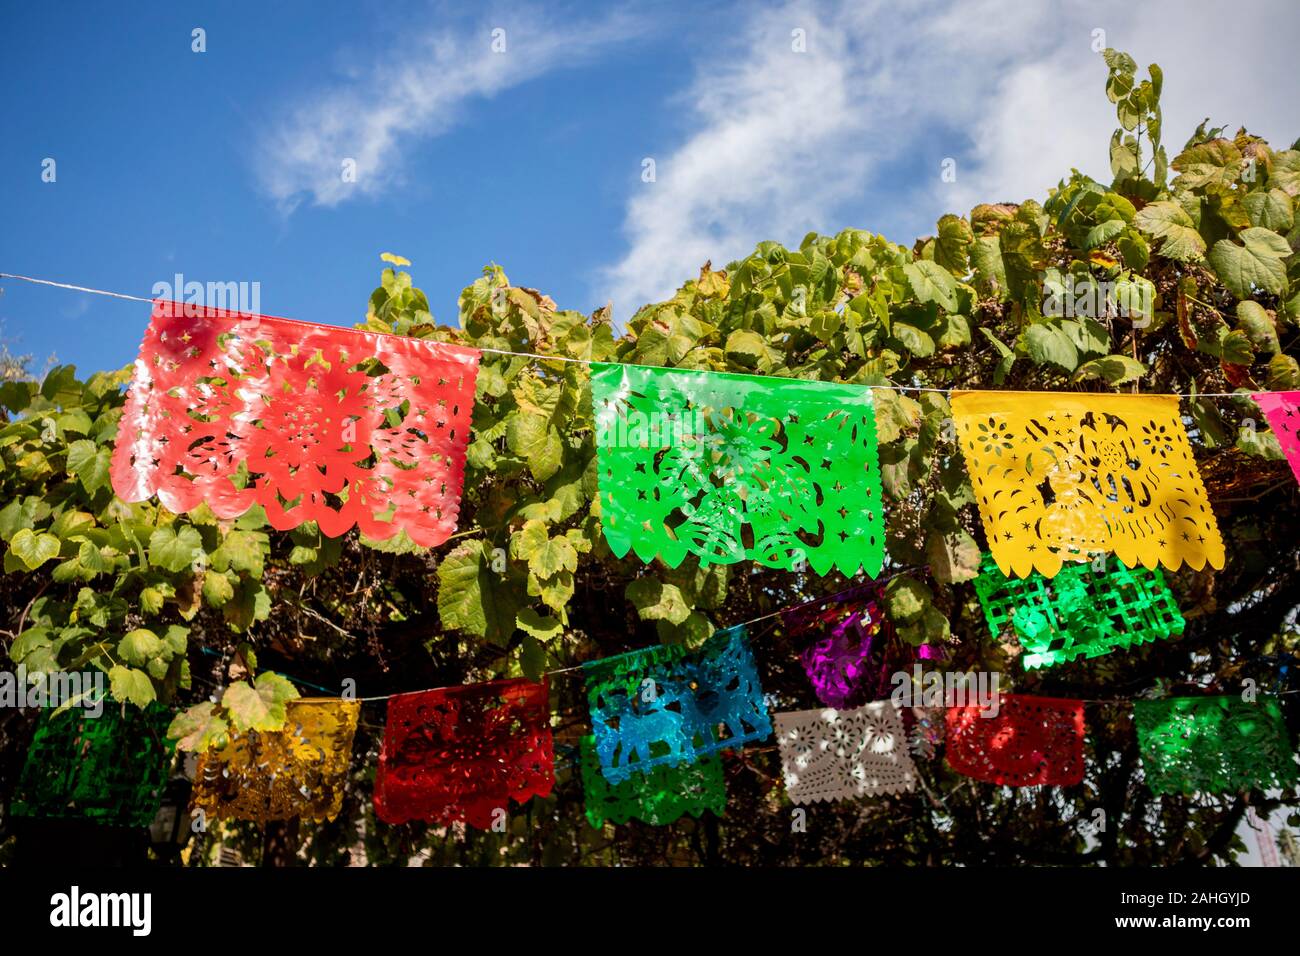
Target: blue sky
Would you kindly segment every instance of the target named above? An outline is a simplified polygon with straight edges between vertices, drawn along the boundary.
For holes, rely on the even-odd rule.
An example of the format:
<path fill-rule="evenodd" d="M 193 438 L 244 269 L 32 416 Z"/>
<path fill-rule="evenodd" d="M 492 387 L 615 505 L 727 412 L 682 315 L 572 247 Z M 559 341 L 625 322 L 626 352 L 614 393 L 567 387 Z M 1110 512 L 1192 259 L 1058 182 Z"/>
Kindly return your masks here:
<path fill-rule="evenodd" d="M 540 288 L 564 307 L 589 311 L 612 299 L 617 317 L 668 294 L 707 259 L 720 266 L 768 238 L 795 245 L 809 229 L 867 228 L 907 244 L 946 211 L 967 212 L 975 202 L 1038 199 L 1072 167 L 1108 179 L 1106 147 L 1114 123 L 1095 37 L 1165 69 L 1165 139 L 1174 153 L 1201 119 L 1248 128 L 1282 147 L 1300 136 L 1293 44 L 1300 31 L 1300 6 L 1291 0 L 1030 2 L 1026 0 L 851 0 L 781 3 L 666 2 L 505 5 L 418 2 L 94 3 L 5 4 L 0 21 L 0 270 L 146 296 L 159 281 L 259 282 L 262 311 L 344 326 L 362 320 L 386 250 L 406 255 L 440 322 L 456 322 L 456 296 L 490 261 L 502 264 L 516 284 Z M 123 366 L 133 358 L 149 316 L 146 305 L 0 281 L 0 340 L 41 368 L 51 354 L 86 371 Z M 357 182 L 340 181 L 344 158 L 357 159 Z M 193 29 L 206 30 L 206 52 L 192 51 Z M 56 160 L 54 183 L 40 178 L 45 158 Z M 646 158 L 655 159 L 655 182 L 641 181 Z M 956 181 L 939 176 L 948 158 L 956 161 Z M 495 29 L 505 30 L 505 51 L 491 49 Z"/>
<path fill-rule="evenodd" d="M 1283 0 L 1234 3 L 1231 18 L 1209 0 L 1181 4 L 968 2 L 731 4 L 724 3 L 516 4 L 237 2 L 199 5 L 69 3 L 7 6 L 0 16 L 0 79 L 9 95 L 0 118 L 0 270 L 142 295 L 179 272 L 192 281 L 259 282 L 261 311 L 345 326 L 361 320 L 385 250 L 407 255 L 441 322 L 454 323 L 456 294 L 489 262 L 501 263 L 515 283 L 540 288 L 564 307 L 589 311 L 612 299 L 618 317 L 669 293 L 707 258 L 720 265 L 770 238 L 795 245 L 806 231 L 861 226 L 908 243 L 947 211 L 966 212 L 974 202 L 1038 198 L 1073 165 L 1104 178 L 1112 115 L 1092 34 L 1166 70 L 1166 139 L 1175 150 L 1204 115 L 1266 135 L 1279 147 L 1300 136 L 1289 45 L 1300 27 L 1298 7 Z M 130 362 L 147 320 L 147 306 L 6 281 L 0 284 L 0 335 L 13 351 L 96 369 Z M 356 160 L 357 182 L 343 183 L 341 162 Z M 206 30 L 206 53 L 191 50 L 194 28 Z M 956 160 L 956 182 L 939 177 L 944 158 Z M 40 178 L 46 157 L 57 162 L 54 183 Z M 641 181 L 646 158 L 655 159 L 655 182 Z M 504 30 L 505 51 L 491 48 L 496 29 Z"/>

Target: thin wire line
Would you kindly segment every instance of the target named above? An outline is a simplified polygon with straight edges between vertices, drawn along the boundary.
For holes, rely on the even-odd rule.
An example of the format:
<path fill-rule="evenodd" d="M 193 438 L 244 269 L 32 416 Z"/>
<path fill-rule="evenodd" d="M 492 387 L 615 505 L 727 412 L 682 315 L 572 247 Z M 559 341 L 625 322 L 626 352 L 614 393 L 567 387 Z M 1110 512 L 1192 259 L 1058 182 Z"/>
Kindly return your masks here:
<path fill-rule="evenodd" d="M 0 279 L 12 279 L 79 292 L 153 304 L 153 299 L 16 274 L 0 272 Z M 557 361 L 593 365 L 594 361 L 565 356 L 547 355 L 483 347 L 476 347 L 481 352 L 546 361 Z M 1189 393 L 1161 393 L 1172 397 L 1187 398 L 1246 398 L 1255 393 L 1242 391 L 1230 393 L 1193 392 Z M 962 390 L 899 385 L 892 383 L 887 386 L 870 385 L 866 388 L 946 394 Z M 777 616 L 791 607 L 782 609 L 730 626 L 734 628 L 751 625 Z M 1083 703 L 1105 704 L 1124 703 L 1140 698 L 1073 699 Z M 586 665 L 581 664 L 545 672 L 542 676 L 554 676 L 582 669 Z M 802 607 L 830 600 L 852 588 L 794 606 Z M 284 674 L 285 679 L 326 692 L 325 687 Z M 304 320 L 274 317 L 283 321 L 323 328 L 335 328 Z M 373 702 L 390 699 L 398 693 L 353 699 L 359 702 Z M 888 578 L 880 579 L 875 583 L 881 583 L 910 569 L 901 569 Z M 663 366 L 636 366 L 674 370 L 681 370 Z M 1300 692 L 1292 690 L 1279 692 L 1285 694 Z M 601 363 L 606 364 L 632 364 L 628 363 Z M 1057 394 L 1051 391 L 1040 394 Z"/>
<path fill-rule="evenodd" d="M 155 300 L 120 293 L 14 274 L 0 273 L 0 278 L 6 278 L 75 291 L 152 304 Z M 480 347 L 477 351 L 541 361 L 557 361 L 588 365 L 595 364 L 590 361 L 566 356 L 551 356 L 485 347 Z M 790 608 L 785 608 L 730 626 L 731 628 L 746 627 L 775 617 L 787 611 L 829 601 L 855 588 L 848 589 L 808 601 Z M 892 383 L 888 386 L 865 386 L 871 388 L 879 388 L 922 393 L 950 394 L 955 390 L 929 387 L 905 386 Z M 1169 393 L 1180 398 L 1220 398 L 1249 397 L 1250 392 L 1219 393 L 1202 393 Z M 1135 698 L 1085 699 L 1075 699 L 1081 704 L 1116 704 L 1131 703 Z M 319 684 L 282 674 L 285 679 L 327 693 L 332 693 Z M 583 669 L 584 665 L 580 664 L 546 672 L 542 676 L 550 677 Z M 389 694 L 370 697 L 352 698 L 359 703 L 369 703 L 389 700 L 398 694 Z M 319 327 L 319 324 L 295 319 L 282 319 L 291 322 Z M 903 568 L 877 583 L 881 583 L 910 569 Z M 1280 691 L 1276 696 L 1300 692 L 1295 690 Z M 667 368 L 663 366 L 642 366 L 644 367 Z M 215 688 L 215 683 L 204 681 Z M 203 651 L 212 651 L 204 646 Z"/>
<path fill-rule="evenodd" d="M 0 273 L 0 278 L 7 278 L 20 280 L 38 284 L 93 294 L 103 295 L 128 300 L 152 303 L 152 299 L 145 298 L 114 292 L 57 282 L 38 278 L 6 273 Z"/>
<path fill-rule="evenodd" d="M 777 616 L 785 612 L 829 601 L 863 587 L 865 584 L 858 584 L 837 592 L 807 601 L 728 626 L 725 630 L 729 630 L 753 625 Z M 409 693 L 423 693 L 428 691 L 448 688 L 429 688 L 425 690 L 399 692 L 392 694 L 352 699 L 362 702 L 374 702 Z M 543 672 L 541 676 L 548 677 L 581 670 L 587 667 L 585 663 Z M 883 578 L 875 579 L 872 583 L 881 585 L 897 576 L 916 568 L 902 568 Z M 288 679 L 311 686 L 318 686 L 281 674 Z M 624 653 L 635 653 L 634 651 Z"/>
<path fill-rule="evenodd" d="M 876 579 L 866 584 L 860 584 L 826 595 L 728 626 L 725 630 L 747 627 L 778 616 L 787 612 L 827 602 L 871 584 L 879 586 L 902 574 L 920 570 L 914 567 L 904 567 L 883 578 Z M 377 702 L 412 693 L 426 693 L 433 690 L 441 690 L 472 685 L 458 684 L 412 691 L 403 691 L 389 694 L 347 699 L 363 703 Z M 1087 704 L 1125 704 L 1148 699 L 1139 697 L 1083 698 L 1068 697 L 1062 699 Z M 543 672 L 541 677 L 549 677 L 581 670 L 587 667 L 585 663 Z M 340 695 L 321 686 L 277 671 L 279 675 L 291 681 L 338 696 Z M 1279 696 L 1287 694 L 1300 693 L 1300 689 L 1279 691 L 1265 696 Z M 203 652 L 213 653 L 210 648 L 202 647 Z M 635 653 L 635 650 L 624 653 Z"/>
<path fill-rule="evenodd" d="M 337 693 L 323 686 L 276 670 L 270 671 L 291 682 L 303 685 L 312 689 L 337 696 Z M 200 652 L 210 656 L 224 659 L 228 655 L 213 648 L 204 645 L 200 647 Z"/>
<path fill-rule="evenodd" d="M 1059 699 L 1088 704 L 1118 704 L 1131 703 L 1137 701 L 1174 699 L 1172 697 L 1153 698 L 1135 697 L 1123 697 L 1098 699 L 1090 698 L 1076 698 L 1070 697 Z M 1290 694 L 1300 693 L 1300 689 L 1292 689 L 1274 692 L 1260 693 L 1259 696 L 1266 697 L 1280 696 Z M 1180 695 L 1186 697 L 1205 696 L 1209 697 L 1218 696 L 1232 696 L 1215 694 L 1199 695 L 1189 695 Z"/>
<path fill-rule="evenodd" d="M 10 273 L 0 273 L 0 279 L 7 278 L 75 291 L 152 304 L 155 299 L 136 296 Z M 556 355 L 548 355 L 478 346 L 471 346 L 479 352 L 525 358 L 534 360 L 566 362 L 587 365 L 598 364 L 592 360 Z M 1246 390 L 1229 393 L 1196 392 L 1142 393 L 1146 397 L 1172 397 L 1198 399 L 1207 398 L 1248 398 L 1253 394 L 1273 394 L 1268 390 L 1252 392 Z M 873 389 L 950 395 L 955 391 L 1004 391 L 997 389 L 978 389 L 972 390 L 901 385 L 892 382 L 887 385 L 866 385 L 861 387 Z M 282 317 L 263 316 L 265 318 L 328 329 L 345 328 L 305 320 Z M 599 364 L 630 365 L 637 367 L 684 371 L 678 367 L 611 362 Z M 1034 391 L 1038 394 L 1073 394 L 1059 390 Z M 389 334 L 393 333 L 370 332 L 369 334 Z M 763 376 L 777 378 L 781 376 Z"/>

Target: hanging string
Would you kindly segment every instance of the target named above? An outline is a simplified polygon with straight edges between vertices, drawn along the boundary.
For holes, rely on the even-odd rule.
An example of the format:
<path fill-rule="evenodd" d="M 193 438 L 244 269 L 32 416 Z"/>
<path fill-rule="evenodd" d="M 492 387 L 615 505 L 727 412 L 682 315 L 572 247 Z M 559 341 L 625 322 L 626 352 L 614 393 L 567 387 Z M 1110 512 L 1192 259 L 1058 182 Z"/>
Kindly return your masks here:
<path fill-rule="evenodd" d="M 342 698 L 340 694 L 282 672 L 276 671 L 278 675 L 292 682 L 328 693 L 332 696 L 364 703 L 380 702 L 410 693 L 424 693 L 430 690 L 441 690 L 450 688 L 431 688 L 421 691 L 406 691 L 389 694 L 366 697 Z M 1129 704 L 1137 700 L 1144 700 L 1149 698 L 1137 697 L 1086 698 L 1068 697 L 1063 699 L 1086 704 L 1105 705 Z M 580 670 L 586 666 L 582 664 L 544 672 L 541 676 L 548 677 Z M 1281 696 L 1300 693 L 1300 689 L 1289 689 L 1272 692 L 1265 696 Z M 471 685 L 452 685 L 458 687 Z"/>
<path fill-rule="evenodd" d="M 11 279 L 84 293 L 152 304 L 153 299 L 8 273 L 0 273 L 0 279 Z M 486 347 L 478 347 L 479 352 L 521 358 L 531 361 L 554 361 L 590 365 L 593 361 L 565 356 L 547 355 Z M 828 602 L 857 588 L 850 588 L 752 618 L 731 626 L 731 628 L 747 627 L 776 617 L 788 611 Z M 950 394 L 954 389 L 899 385 L 891 382 L 888 386 L 865 386 L 904 392 Z M 1171 393 L 1178 398 L 1246 398 L 1251 393 L 1243 391 L 1228 393 Z M 1133 698 L 1078 698 L 1079 703 L 1099 705 L 1130 704 Z M 299 685 L 340 697 L 321 685 L 282 673 L 283 678 Z M 582 670 L 585 665 L 579 664 L 544 672 L 543 676 L 550 677 Z M 396 693 L 349 699 L 362 703 L 387 702 Z M 875 583 L 879 586 L 898 575 L 914 569 L 902 568 Z M 311 327 L 320 327 L 317 323 L 289 319 L 280 320 Z M 223 654 L 206 646 L 201 648 L 203 653 L 224 658 Z M 219 690 L 215 683 L 199 676 L 201 682 Z M 1299 690 L 1281 690 L 1279 695 L 1296 694 Z M 576 758 L 571 756 L 559 766 L 571 765 Z M 1140 388 L 1134 383 L 1133 392 L 1138 393 Z M 1136 353 L 1136 333 L 1133 342 Z M 363 724 L 375 730 L 381 728 Z M 770 746 L 755 749 L 770 750 Z M 922 786 L 929 790 L 922 778 Z M 644 366 L 658 368 L 665 366 Z"/>
<path fill-rule="evenodd" d="M 62 289 L 138 302 L 154 304 L 154 299 L 17 274 L 0 272 L 0 279 L 11 279 Z M 527 359 L 535 361 L 556 361 L 588 365 L 597 364 L 593 360 L 483 347 L 476 347 L 479 352 Z M 1195 392 L 1164 393 L 1171 397 L 1199 399 L 1210 398 L 1245 398 L 1253 394 L 1247 390 L 1229 393 Z M 869 385 L 868 388 L 922 393 L 951 394 L 955 389 L 900 385 L 891 382 L 888 386 Z M 1079 702 L 1093 704 L 1118 704 L 1131 702 L 1134 698 L 1079 698 Z M 784 608 L 729 627 L 746 627 L 774 617 L 789 609 Z M 291 676 L 282 674 L 289 681 L 327 693 L 333 693 L 320 685 Z M 580 664 L 544 672 L 542 676 L 554 676 L 581 670 L 585 665 Z M 794 606 L 803 607 L 831 600 L 846 591 L 841 591 Z M 362 703 L 388 700 L 397 694 L 352 698 Z M 279 320 L 317 328 L 324 327 L 317 323 L 304 320 L 282 318 Z M 1280 690 L 1280 694 L 1296 694 L 1299 690 Z M 681 370 L 665 366 L 637 366 L 675 370 Z M 913 569 L 901 569 L 888 577 L 892 577 Z M 211 649 L 204 647 L 204 653 L 219 654 Z M 876 583 L 883 583 L 890 578 L 883 578 Z M 600 363 L 605 364 L 630 364 L 626 363 Z"/>
<path fill-rule="evenodd" d="M 826 603 L 858 590 L 863 584 L 855 584 L 847 588 L 730 625 L 726 629 L 749 627 L 791 611 Z M 1128 704 L 1146 697 L 1078 698 L 1067 698 L 1086 704 L 1109 705 Z M 432 690 L 449 689 L 444 687 L 355 698 L 346 698 L 363 703 L 381 702 L 409 693 L 424 693 Z M 277 670 L 278 675 L 291 682 L 341 698 L 339 693 L 314 683 Z M 885 576 L 870 582 L 877 586 L 881 586 L 899 575 L 924 570 L 920 567 L 902 567 Z M 549 678 L 585 669 L 585 663 L 544 671 L 540 676 Z M 1275 690 L 1271 696 L 1277 696 L 1300 693 L 1300 689 Z M 206 654 L 214 656 L 224 656 L 214 649 L 205 646 L 200 649 Z M 1262 661 L 1271 662 L 1268 658 L 1255 658 Z"/>
<path fill-rule="evenodd" d="M 37 278 L 7 273 L 0 273 L 0 278 L 15 279 L 32 283 L 87 293 L 108 296 L 127 300 L 153 303 L 151 299 L 103 290 L 96 289 Z"/>
<path fill-rule="evenodd" d="M 637 363 L 598 363 L 594 360 L 555 355 L 516 351 L 479 346 L 471 346 L 480 352 L 522 358 L 537 361 L 555 361 L 586 365 L 601 364 L 622 365 L 635 364 L 635 367 L 683 371 L 680 367 L 645 365 Z M 152 304 L 154 299 L 21 275 L 0 272 L 0 279 L 12 279 L 69 290 Z M 1249 398 L 1251 394 L 1269 394 L 1265 391 L 1242 391 L 1225 393 L 1199 392 L 1148 393 L 1148 395 L 1196 399 L 1221 398 Z M 918 393 L 931 393 L 947 395 L 964 389 L 943 388 L 903 385 L 891 382 L 887 385 L 866 385 L 865 388 Z M 281 321 L 319 328 L 344 328 L 339 326 L 330 326 L 305 320 L 275 317 Z M 1040 394 L 1056 394 L 1056 391 L 1047 391 Z M 371 332 L 369 334 L 393 334 Z"/>
<path fill-rule="evenodd" d="M 786 611 L 827 602 L 856 590 L 863 585 L 856 584 L 848 588 L 795 605 L 765 614 L 728 626 L 727 630 L 750 626 L 775 617 Z M 550 677 L 582 670 L 587 665 L 579 664 L 542 672 L 541 677 Z M 426 691 L 406 691 L 390 694 L 356 698 L 351 698 L 361 702 L 383 701 L 408 693 L 421 693 Z M 919 569 L 910 567 L 897 569 L 889 575 L 875 580 L 875 585 L 882 585 L 896 576 Z M 306 681 L 301 681 L 287 674 L 280 674 L 291 681 L 338 696 L 336 693 Z M 425 690 L 447 689 L 445 688 L 430 688 Z"/>

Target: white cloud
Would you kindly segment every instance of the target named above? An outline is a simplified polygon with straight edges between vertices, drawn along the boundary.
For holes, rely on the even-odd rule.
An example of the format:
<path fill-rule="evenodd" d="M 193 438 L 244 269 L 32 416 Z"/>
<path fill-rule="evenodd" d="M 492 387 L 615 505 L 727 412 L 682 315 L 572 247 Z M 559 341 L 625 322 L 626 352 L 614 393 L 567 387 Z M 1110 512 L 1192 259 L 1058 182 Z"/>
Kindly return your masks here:
<path fill-rule="evenodd" d="M 926 205 L 937 216 L 949 211 L 963 213 L 979 202 L 1020 202 L 1028 198 L 1044 199 L 1048 191 L 1075 168 L 1103 180 L 1109 179 L 1108 143 L 1115 124 L 1114 109 L 1103 94 L 1106 69 L 1099 55 L 1085 58 L 1050 57 L 1016 66 L 986 91 L 989 97 L 984 113 L 970 127 L 971 147 L 960 160 L 955 183 L 935 183 Z"/>
<path fill-rule="evenodd" d="M 1216 1 L 1133 4 L 1127 0 L 1039 6 L 1013 1 L 868 3 L 839 0 L 826 3 L 799 3 L 749 16 L 731 46 L 709 48 L 680 100 L 688 111 L 692 133 L 656 157 L 657 182 L 638 184 L 625 207 L 626 254 L 599 273 L 598 290 L 624 319 L 643 303 L 665 298 L 708 258 L 717 265 L 745 254 L 761 239 L 796 243 L 810 228 L 832 233 L 848 225 L 873 228 L 874 222 L 845 221 L 845 207 L 869 202 L 875 219 L 915 218 L 929 224 L 945 211 L 966 212 L 975 202 L 1040 198 L 1073 167 L 1108 180 L 1107 144 L 1116 119 L 1104 95 L 1105 65 L 1091 48 L 1094 28 L 1105 29 L 1107 44 L 1164 67 L 1165 142 L 1172 156 L 1206 113 L 1234 128 L 1240 122 L 1282 146 L 1300 133 L 1294 118 L 1291 42 L 1300 24 L 1300 8 L 1286 0 L 1235 0 L 1230 17 Z M 940 159 L 958 157 L 957 183 L 940 182 Z M 807 30 L 807 53 L 792 52 L 790 30 Z"/>
<path fill-rule="evenodd" d="M 1102 95 L 1106 69 L 1089 45 L 1093 28 L 1105 29 L 1105 43 L 1134 55 L 1143 79 L 1150 63 L 1160 64 L 1165 80 L 1161 98 L 1164 146 L 1171 160 L 1200 122 L 1209 115 L 1213 125 L 1226 125 L 1231 136 L 1241 124 L 1280 148 L 1291 143 L 1300 132 L 1292 96 L 1295 88 L 1292 40 L 1300 26 L 1300 8 L 1288 0 L 1236 0 L 1228 17 L 1220 0 L 1191 0 L 1177 4 L 1133 4 L 1113 0 L 1073 11 L 1053 24 L 1053 41 L 1045 53 L 1016 62 L 989 87 L 988 114 L 975 128 L 968 172 L 959 175 L 957 189 L 935 188 L 933 197 L 946 204 L 935 212 L 964 211 L 976 202 L 1040 198 L 1074 167 L 1105 182 L 1110 179 L 1107 143 L 1116 124 L 1113 107 Z"/>
<path fill-rule="evenodd" d="M 821 224 L 823 210 L 855 192 L 853 172 L 858 160 L 852 153 L 827 151 L 827 144 L 841 136 L 852 96 L 846 41 L 834 35 L 820 18 L 806 13 L 793 17 L 768 15 L 751 24 L 742 45 L 748 55 L 734 59 L 724 48 L 698 76 L 683 100 L 699 122 L 699 130 L 676 150 L 656 158 L 656 182 L 642 184 L 629 203 L 627 217 L 632 250 L 608 275 L 615 302 L 624 307 L 674 287 L 694 267 L 748 246 L 773 230 L 811 229 Z M 823 55 L 798 54 L 791 51 L 791 29 L 807 29 L 813 43 L 829 47 Z"/>
<path fill-rule="evenodd" d="M 404 42 L 402 48 L 377 59 L 369 69 L 350 69 L 348 78 L 282 110 L 258 145 L 258 170 L 262 188 L 287 212 L 304 201 L 328 207 L 358 196 L 376 196 L 400 182 L 403 170 L 399 151 L 415 142 L 437 136 L 452 126 L 467 106 L 555 70 L 588 62 L 637 30 L 631 17 L 618 14 L 594 22 L 558 24 L 534 14 L 514 14 L 481 21 L 478 25 L 421 33 Z M 354 182 L 344 181 L 344 163 L 350 160 L 355 171 Z M 492 46 L 504 39 L 503 52 Z M 492 32 L 500 27 L 505 37 Z"/>

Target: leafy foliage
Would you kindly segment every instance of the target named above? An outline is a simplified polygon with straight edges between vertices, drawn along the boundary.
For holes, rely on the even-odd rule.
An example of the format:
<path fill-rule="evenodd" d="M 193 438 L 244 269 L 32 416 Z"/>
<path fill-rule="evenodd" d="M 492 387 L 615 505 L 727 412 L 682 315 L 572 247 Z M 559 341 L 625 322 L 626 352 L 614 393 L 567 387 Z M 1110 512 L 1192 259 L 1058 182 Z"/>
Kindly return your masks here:
<path fill-rule="evenodd" d="M 1300 386 L 1295 330 L 1300 323 L 1300 151 L 1202 125 L 1170 163 L 1161 138 L 1159 67 L 1139 82 L 1132 58 L 1109 50 L 1106 92 L 1118 113 L 1108 185 L 1074 172 L 1041 203 L 986 204 L 940 219 L 935 234 L 906 247 L 861 229 L 805 237 L 795 249 L 769 241 L 719 271 L 707 263 L 668 300 L 644 306 L 619 330 L 606 307 L 584 316 L 510 280 L 493 264 L 459 296 L 459 327 L 440 326 L 395 254 L 370 299 L 364 328 L 485 349 L 478 385 L 459 534 L 431 552 L 406 540 L 324 539 L 313 526 L 274 533 L 258 512 L 221 522 L 203 507 L 185 517 L 113 497 L 107 469 L 129 369 L 79 380 L 71 367 L 53 368 L 42 382 L 6 381 L 0 392 L 9 420 L 0 429 L 0 538 L 6 543 L 4 607 L 10 658 L 37 672 L 93 667 L 108 673 L 115 695 L 140 707 L 156 699 L 183 709 L 171 728 L 185 750 L 221 743 L 230 729 L 276 728 L 294 691 L 276 668 L 335 692 L 351 679 L 365 696 L 557 669 L 654 641 L 696 645 L 715 630 L 845 586 L 842 578 L 686 562 L 677 569 L 612 558 L 600 535 L 589 373 L 576 359 L 767 374 L 883 386 L 1222 392 Z M 818 808 L 816 838 L 793 837 L 772 753 L 728 759 L 728 818 L 685 819 L 665 830 L 594 830 L 584 824 L 577 773 L 563 768 L 558 792 L 513 816 L 510 833 L 458 835 L 419 826 L 375 827 L 368 800 L 376 738 L 362 720 L 350 792 L 339 820 L 306 829 L 299 852 L 323 863 L 346 854 L 363 819 L 369 860 L 582 862 L 1105 861 L 1116 865 L 1232 857 L 1243 800 L 1164 797 L 1157 807 L 1136 782 L 1137 753 L 1127 716 L 1113 709 L 1089 715 L 1092 741 L 1084 784 L 1051 794 L 964 786 L 939 762 L 920 765 L 925 788 L 889 802 Z M 943 394 L 883 388 L 875 392 L 892 578 L 885 599 L 903 642 L 946 644 L 954 667 L 998 670 L 1021 692 L 1127 697 L 1162 680 L 1214 683 L 1273 679 L 1265 658 L 1296 652 L 1297 492 L 1249 401 L 1194 399 L 1186 405 L 1232 561 L 1223 573 L 1183 571 L 1170 579 L 1189 624 L 1184 638 L 1132 653 L 1023 674 L 1013 644 L 988 642 L 972 587 L 983 535 Z M 794 634 L 756 634 L 764 685 L 782 710 L 808 705 Z M 560 751 L 586 733 L 579 682 L 556 679 Z M 1107 830 L 1086 841 L 1082 825 L 1100 807 L 1111 819 Z M 250 841 L 252 830 L 232 827 L 226 839 Z"/>

